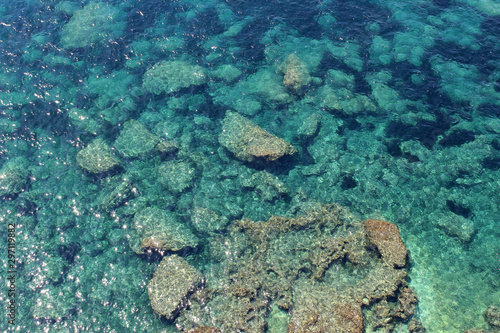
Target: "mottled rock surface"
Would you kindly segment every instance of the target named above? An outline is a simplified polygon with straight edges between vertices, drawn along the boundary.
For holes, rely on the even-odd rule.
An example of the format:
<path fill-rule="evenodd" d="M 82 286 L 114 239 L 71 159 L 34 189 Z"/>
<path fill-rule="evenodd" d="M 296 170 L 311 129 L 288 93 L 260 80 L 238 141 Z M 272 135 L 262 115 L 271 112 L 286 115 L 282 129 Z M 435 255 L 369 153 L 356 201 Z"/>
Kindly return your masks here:
<path fill-rule="evenodd" d="M 118 165 L 119 165 L 119 160 L 116 158 L 111 150 L 104 140 L 100 138 L 96 138 L 86 147 L 79 152 L 76 157 L 78 165 L 84 169 L 92 173 L 102 173 L 107 171 Z"/>
<path fill-rule="evenodd" d="M 365 220 L 363 223 L 366 229 L 369 241 L 376 247 L 386 262 L 397 266 L 398 267 L 405 267 L 406 261 L 407 251 L 401 239 L 399 231 L 397 226 L 389 222 L 378 220 Z"/>
<path fill-rule="evenodd" d="M 285 155 L 297 153 L 297 149 L 284 140 L 271 134 L 254 124 L 249 120 L 235 112 L 227 111 L 226 116 L 222 123 L 222 132 L 219 136 L 219 143 L 235 155 L 239 160 L 250 162 L 255 161 L 259 159 L 263 159 L 267 161 L 273 161 Z"/>
<path fill-rule="evenodd" d="M 485 315 L 486 320 L 491 326 L 496 328 L 500 328 L 500 309 L 497 307 L 493 306 L 489 306 L 484 315 Z"/>
<path fill-rule="evenodd" d="M 198 232 L 207 233 L 212 233 L 220 231 L 226 227 L 229 221 L 225 216 L 220 216 L 213 211 L 209 209 L 201 207 L 194 207 L 191 216 L 191 222 L 193 226 Z"/>
<path fill-rule="evenodd" d="M 312 202 L 302 204 L 304 214 L 293 218 L 272 216 L 266 221 L 237 220 L 228 226 L 227 233 L 212 237 L 208 251 L 209 257 L 216 262 L 206 274 L 206 288 L 189 297 L 190 307 L 180 312 L 176 322 L 179 328 L 187 331 L 203 325 L 219 328 L 222 332 L 263 332 L 269 329 L 269 309 L 273 308 L 288 314 L 279 321 L 273 321 L 273 329 L 277 332 L 362 332 L 373 324 L 374 318 L 364 318 L 363 309 L 386 301 L 391 311 L 381 312 L 378 318 L 382 321 L 396 319 L 403 322 L 409 322 L 417 301 L 406 287 L 406 269 L 397 267 L 375 253 L 365 226 L 347 210 L 335 205 L 322 205 Z M 387 221 L 382 230 L 390 230 L 395 238 L 394 230 Z M 376 232 L 370 229 L 372 239 Z"/>
<path fill-rule="evenodd" d="M 205 83 L 207 79 L 205 71 L 201 66 L 189 64 L 188 62 L 175 60 L 177 61 L 163 61 L 156 64 L 145 73 L 143 79 L 143 86 L 146 91 L 157 94 L 164 93 L 171 93 L 187 87 L 200 85 Z"/>
<path fill-rule="evenodd" d="M 175 252 L 187 248 L 195 248 L 198 244 L 199 240 L 191 231 L 187 226 L 179 222 L 174 214 L 168 214 L 156 207 L 149 207 L 138 212 L 134 217 L 134 230 L 136 232 L 131 240 L 131 246 L 134 251 L 139 254 L 143 253 L 147 249 L 153 249 L 161 251 L 171 251 Z"/>
<path fill-rule="evenodd" d="M 320 285 L 305 283 L 296 288 L 294 292 L 294 303 L 297 304 L 293 309 L 291 318 L 288 327 L 288 333 L 316 332 L 333 333 L 342 333 L 346 332 L 355 333 L 362 333 L 364 328 L 363 321 L 363 315 L 361 309 L 361 304 L 351 299 L 342 299 L 335 290 L 324 285 Z"/>
<path fill-rule="evenodd" d="M 203 279 L 201 274 L 181 257 L 174 255 L 163 258 L 163 259 L 154 274 L 153 278 L 148 285 L 148 292 L 153 310 L 160 315 L 164 316 L 168 319 L 172 319 L 181 308 L 187 306 L 187 296 L 201 286 Z"/>
<path fill-rule="evenodd" d="M 311 78 L 309 70 L 306 63 L 299 58 L 296 54 L 293 53 L 288 56 L 281 69 L 284 74 L 283 82 L 284 86 L 290 89 L 295 93 L 299 93 L 302 89 L 305 86 L 311 82 Z"/>
<path fill-rule="evenodd" d="M 160 183 L 161 183 L 173 193 L 180 193 L 192 186 L 194 181 L 195 173 L 195 169 L 191 162 L 173 160 L 171 161 L 167 161 L 158 166 L 158 175 Z"/>
<path fill-rule="evenodd" d="M 129 120 L 123 124 L 123 128 L 120 133 L 119 137 L 115 141 L 114 145 L 123 156 L 128 158 L 132 158 L 149 153 L 153 150 L 159 139 L 146 129 L 146 127 L 136 120 Z"/>
<path fill-rule="evenodd" d="M 18 193 L 22 191 L 26 184 L 28 180 L 28 167 L 29 163 L 27 159 L 23 157 L 17 157 L 13 159 L 6 162 L 5 163 L 0 170 L 0 196 Z"/>

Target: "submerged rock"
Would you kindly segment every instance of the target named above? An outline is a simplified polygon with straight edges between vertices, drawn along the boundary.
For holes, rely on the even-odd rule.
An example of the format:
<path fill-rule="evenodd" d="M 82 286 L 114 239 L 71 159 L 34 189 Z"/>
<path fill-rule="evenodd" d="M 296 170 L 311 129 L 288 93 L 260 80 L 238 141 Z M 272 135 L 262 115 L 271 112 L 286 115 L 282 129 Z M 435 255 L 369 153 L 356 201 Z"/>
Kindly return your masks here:
<path fill-rule="evenodd" d="M 193 209 L 191 216 L 191 222 L 193 226 L 198 232 L 211 234 L 222 230 L 226 227 L 229 221 L 225 216 L 219 216 L 213 211 L 209 209 L 195 206 Z"/>
<path fill-rule="evenodd" d="M 162 184 L 172 192 L 175 193 L 180 193 L 192 186 L 194 181 L 195 175 L 195 169 L 192 164 L 188 162 L 172 160 L 162 163 L 158 168 L 158 172 L 159 182 Z"/>
<path fill-rule="evenodd" d="M 292 53 L 287 58 L 283 65 L 282 64 L 281 69 L 284 74 L 283 82 L 284 86 L 290 89 L 295 93 L 300 93 L 303 87 L 310 83 L 312 79 L 311 78 L 309 70 L 306 63 L 299 58 L 296 54 Z"/>
<path fill-rule="evenodd" d="M 163 258 L 163 259 L 154 274 L 153 278 L 148 285 L 148 292 L 151 305 L 154 311 L 167 319 L 173 319 L 177 312 L 188 305 L 187 296 L 201 286 L 203 279 L 201 274 L 181 257 L 174 255 Z"/>
<path fill-rule="evenodd" d="M 388 264 L 392 264 L 398 267 L 404 267 L 406 264 L 407 251 L 401 239 L 399 231 L 397 226 L 389 222 L 377 220 L 367 220 L 363 221 L 369 241 L 375 246 L 382 256 L 382 257 Z"/>
<path fill-rule="evenodd" d="M 28 180 L 28 167 L 29 161 L 24 157 L 17 157 L 13 159 L 8 161 L 4 164 L 0 170 L 0 196 L 19 193 L 22 192 Z"/>
<path fill-rule="evenodd" d="M 239 159 L 243 161 L 252 162 L 261 159 L 268 161 L 274 161 L 285 155 L 297 153 L 297 149 L 284 140 L 271 134 L 254 124 L 249 120 L 235 112 L 227 111 L 226 116 L 222 123 L 222 131 L 219 137 L 219 143 L 235 155 Z"/>
<path fill-rule="evenodd" d="M 361 309 L 361 304 L 356 302 L 355 300 L 343 299 L 339 297 L 335 290 L 326 286 L 304 283 L 295 289 L 294 294 L 294 300 L 296 305 L 293 310 L 292 317 L 288 326 L 287 333 L 318 332 L 339 332 L 361 333 L 364 331 L 363 316 Z"/>
<path fill-rule="evenodd" d="M 175 92 L 183 88 L 200 85 L 205 83 L 207 79 L 207 76 L 204 69 L 200 66 L 196 65 L 192 65 L 184 61 L 162 61 L 155 65 L 144 74 L 143 81 L 143 86 L 146 91 L 156 94 Z"/>
<path fill-rule="evenodd" d="M 284 183 L 279 180 L 279 178 L 271 174 L 266 171 L 259 171 L 241 180 L 244 187 L 254 188 L 258 194 L 262 199 L 267 201 L 271 201 L 280 196 L 286 194 L 288 190 Z"/>
<path fill-rule="evenodd" d="M 107 171 L 118 165 L 119 165 L 119 160 L 114 155 L 109 147 L 104 140 L 100 138 L 96 138 L 85 148 L 78 152 L 76 159 L 78 164 L 84 169 L 92 173 L 102 173 Z"/>
<path fill-rule="evenodd" d="M 300 127 L 298 131 L 298 135 L 305 139 L 314 136 L 318 131 L 319 126 L 322 119 L 322 117 L 320 113 L 313 113 L 307 117 L 304 121 Z"/>
<path fill-rule="evenodd" d="M 41 323 L 46 322 L 59 322 L 70 316 L 73 311 L 76 308 L 77 302 L 74 296 L 67 290 L 62 291 L 59 289 L 48 284 L 44 289 L 39 291 L 38 296 L 32 309 L 32 315 L 35 320 Z"/>
<path fill-rule="evenodd" d="M 174 215 L 169 215 L 156 207 L 149 207 L 137 213 L 134 217 L 134 228 L 136 232 L 131 243 L 131 247 L 136 253 L 141 254 L 147 249 L 154 249 L 160 251 L 171 251 L 176 252 L 186 248 L 195 248 L 198 244 L 199 240 L 191 231 L 187 226 L 177 221 Z"/>
<path fill-rule="evenodd" d="M 147 130 L 145 126 L 138 121 L 133 119 L 124 123 L 119 136 L 115 141 L 114 145 L 123 156 L 129 158 L 134 158 L 151 152 L 159 141 L 157 137 Z"/>

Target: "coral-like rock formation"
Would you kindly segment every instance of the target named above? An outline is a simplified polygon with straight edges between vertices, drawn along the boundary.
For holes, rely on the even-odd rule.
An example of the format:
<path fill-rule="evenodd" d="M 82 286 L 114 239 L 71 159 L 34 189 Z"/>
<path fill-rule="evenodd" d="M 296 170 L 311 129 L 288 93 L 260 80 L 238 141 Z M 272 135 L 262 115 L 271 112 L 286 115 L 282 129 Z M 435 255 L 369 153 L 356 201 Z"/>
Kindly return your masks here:
<path fill-rule="evenodd" d="M 500 328 L 500 309 L 497 307 L 493 306 L 489 306 L 487 310 L 486 310 L 484 314 L 487 322 L 493 327 L 498 328 Z"/>
<path fill-rule="evenodd" d="M 295 289 L 294 294 L 294 306 L 288 328 L 288 333 L 317 332 L 323 332 L 340 333 L 344 332 L 359 333 L 363 333 L 363 315 L 361 309 L 361 304 L 355 302 L 355 301 L 339 297 L 335 290 L 326 286 L 304 283 Z"/>
<path fill-rule="evenodd" d="M 207 274 L 207 288 L 195 293 L 189 298 L 190 308 L 180 312 L 176 322 L 180 329 L 189 330 L 201 325 L 214 326 L 225 332 L 262 332 L 268 329 L 269 307 L 290 313 L 290 319 L 273 323 L 275 331 L 302 332 L 363 332 L 366 327 L 372 327 L 374 318 L 363 318 L 362 308 L 383 304 L 382 309 L 389 309 L 380 312 L 379 320 L 395 320 L 408 322 L 414 311 L 416 300 L 410 289 L 406 288 L 406 270 L 387 263 L 390 259 L 376 255 L 371 248 L 371 239 L 381 239 L 378 229 L 369 229 L 346 210 L 336 205 L 325 206 L 310 202 L 306 207 L 306 214 L 293 218 L 273 216 L 267 221 L 236 220 L 229 226 L 227 234 L 212 237 L 208 254 L 218 263 Z M 392 227 L 384 224 L 382 230 L 396 237 Z M 397 250 L 406 252 L 404 246 Z"/>
<path fill-rule="evenodd" d="M 119 165 L 119 161 L 114 155 L 109 147 L 104 140 L 100 138 L 96 138 L 85 148 L 78 152 L 76 159 L 78 164 L 84 169 L 92 173 L 102 173 L 107 171 L 118 165 Z"/>
<path fill-rule="evenodd" d="M 201 274 L 181 257 L 175 255 L 163 258 L 163 259 L 154 274 L 153 278 L 148 285 L 148 292 L 153 310 L 160 315 L 164 316 L 168 319 L 172 319 L 181 308 L 187 306 L 187 296 L 201 286 L 203 279 Z"/>
<path fill-rule="evenodd" d="M 143 81 L 143 86 L 146 91 L 157 94 L 166 93 L 171 93 L 187 87 L 200 85 L 206 83 L 207 76 L 203 68 L 197 65 L 192 65 L 184 61 L 162 61 L 155 65 L 144 74 Z"/>
<path fill-rule="evenodd" d="M 290 89 L 295 93 L 300 93 L 303 87 L 311 82 L 311 78 L 309 70 L 306 63 L 299 58 L 296 54 L 293 53 L 289 55 L 284 63 L 281 67 L 281 69 L 284 74 L 283 82 L 284 86 Z"/>
<path fill-rule="evenodd" d="M 113 144 L 124 157 L 137 157 L 148 153 L 152 151 L 159 140 L 157 137 L 147 130 L 145 126 L 138 121 L 133 119 L 124 123 L 119 136 Z"/>
<path fill-rule="evenodd" d="M 367 234 L 370 241 L 378 250 L 382 256 L 382 257 L 387 263 L 395 265 L 398 267 L 405 267 L 406 261 L 407 251 L 400 237 L 400 234 L 397 226 L 389 222 L 377 220 L 365 220 L 363 223 L 366 229 Z"/>
<path fill-rule="evenodd" d="M 233 153 L 238 159 L 250 162 L 262 159 L 269 161 L 273 161 L 287 154 L 293 154 L 297 152 L 296 148 L 282 139 L 275 136 L 260 128 L 244 117 L 234 112 L 227 111 L 222 124 L 222 132 L 219 136 L 219 143 Z"/>

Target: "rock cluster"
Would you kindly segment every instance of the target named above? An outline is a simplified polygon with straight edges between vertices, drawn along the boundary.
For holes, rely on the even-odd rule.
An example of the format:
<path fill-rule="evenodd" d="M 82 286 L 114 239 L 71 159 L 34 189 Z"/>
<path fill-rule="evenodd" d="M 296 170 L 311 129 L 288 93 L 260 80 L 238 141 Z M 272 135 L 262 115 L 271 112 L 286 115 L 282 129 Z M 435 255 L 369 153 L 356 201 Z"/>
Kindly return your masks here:
<path fill-rule="evenodd" d="M 272 330 L 292 332 L 361 332 L 370 327 L 392 329 L 395 322 L 412 322 L 413 332 L 418 332 L 419 322 L 413 316 L 417 302 L 415 295 L 407 286 L 405 265 L 406 249 L 401 241 L 397 227 L 389 222 L 370 220 L 360 222 L 347 210 L 335 205 L 326 206 L 315 203 L 304 205 L 306 213 L 295 218 L 273 216 L 267 221 L 236 220 L 229 226 L 226 234 L 212 235 L 208 252 L 209 258 L 219 263 L 206 272 L 204 288 L 198 288 L 201 277 L 185 264 L 164 260 L 149 289 L 155 311 L 174 321 L 179 329 L 191 332 L 262 332 L 270 329 L 268 319 L 270 307 L 274 309 L 274 316 L 280 316 L 279 312 L 288 313 L 290 318 L 281 322 L 280 327 L 273 326 Z M 376 315 L 365 318 L 362 309 L 372 307 Z M 159 296 L 152 297 L 151 292 L 156 289 L 163 290 L 168 284 L 173 291 L 158 291 Z M 381 253 L 382 257 L 373 252 L 373 246 Z"/>

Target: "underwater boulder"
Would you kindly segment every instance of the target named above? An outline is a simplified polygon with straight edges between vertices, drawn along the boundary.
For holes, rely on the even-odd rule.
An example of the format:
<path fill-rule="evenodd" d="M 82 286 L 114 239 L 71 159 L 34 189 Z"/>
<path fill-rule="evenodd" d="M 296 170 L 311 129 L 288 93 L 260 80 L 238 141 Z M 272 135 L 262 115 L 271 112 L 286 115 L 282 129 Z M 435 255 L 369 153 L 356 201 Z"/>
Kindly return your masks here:
<path fill-rule="evenodd" d="M 285 155 L 290 155 L 296 153 L 297 149 L 284 140 L 273 135 L 256 125 L 246 118 L 234 112 L 228 111 L 222 123 L 222 131 L 219 137 L 219 143 L 235 155 L 239 159 L 243 161 L 252 162 L 262 159 L 269 161 L 274 161 Z"/>
<path fill-rule="evenodd" d="M 304 87 L 312 81 L 309 70 L 306 63 L 299 58 L 296 54 L 293 53 L 288 56 L 286 60 L 282 65 L 280 69 L 284 74 L 283 85 L 295 93 L 300 93 Z"/>
<path fill-rule="evenodd" d="M 24 157 L 17 157 L 13 159 L 6 162 L 0 170 L 0 196 L 14 194 L 22 192 L 27 182 L 28 178 L 28 160 Z"/>
<path fill-rule="evenodd" d="M 143 125 L 138 121 L 133 119 L 124 123 L 119 136 L 115 141 L 114 145 L 123 156 L 129 158 L 134 158 L 151 152 L 159 141 L 159 139 L 154 135 Z"/>
<path fill-rule="evenodd" d="M 150 249 L 161 251 L 169 251 L 176 252 L 188 248 L 193 248 L 197 247 L 199 240 L 191 231 L 188 227 L 176 220 L 175 215 L 166 213 L 157 207 L 148 207 L 136 213 L 133 220 L 134 224 L 133 228 L 136 232 L 131 239 L 131 248 L 138 254 L 142 254 L 145 250 Z"/>
<path fill-rule="evenodd" d="M 183 88 L 187 88 L 191 86 L 197 86 L 206 83 L 207 77 L 204 69 L 200 66 L 196 65 L 192 65 L 184 61 L 161 61 L 148 70 L 144 75 L 143 80 L 143 88 L 147 91 L 156 94 L 175 92 Z"/>
<path fill-rule="evenodd" d="M 397 226 L 389 222 L 378 220 L 372 220 L 371 219 L 363 221 L 369 241 L 375 246 L 382 256 L 383 260 L 398 267 L 404 267 L 406 264 L 407 251 L 401 239 L 399 231 Z"/>
<path fill-rule="evenodd" d="M 120 164 L 120 161 L 116 158 L 111 150 L 105 141 L 101 138 L 96 138 L 86 147 L 79 152 L 76 157 L 77 162 L 79 166 L 88 171 L 95 174 L 102 173 L 108 171 L 114 167 Z"/>
<path fill-rule="evenodd" d="M 169 190 L 174 193 L 180 193 L 192 186 L 195 178 L 196 171 L 192 163 L 183 161 L 171 160 L 172 161 L 167 161 L 159 165 L 158 170 L 158 178 L 159 182 L 165 186 Z"/>
<path fill-rule="evenodd" d="M 172 256 L 164 257 L 161 262 L 148 285 L 148 292 L 151 305 L 154 311 L 161 316 L 165 316 L 167 320 L 173 319 L 179 310 L 187 306 L 188 302 L 187 297 L 194 291 L 202 285 L 203 281 L 202 275 L 183 258 L 173 254 Z"/>

